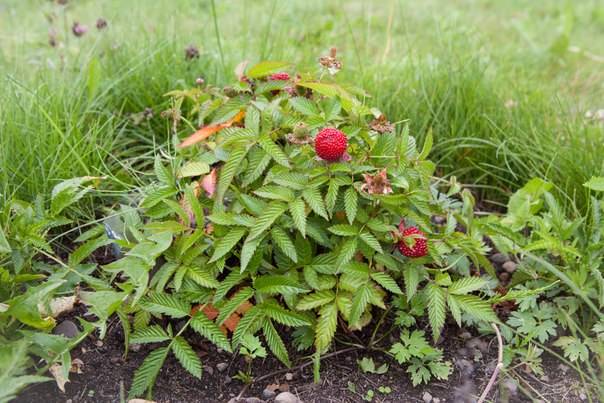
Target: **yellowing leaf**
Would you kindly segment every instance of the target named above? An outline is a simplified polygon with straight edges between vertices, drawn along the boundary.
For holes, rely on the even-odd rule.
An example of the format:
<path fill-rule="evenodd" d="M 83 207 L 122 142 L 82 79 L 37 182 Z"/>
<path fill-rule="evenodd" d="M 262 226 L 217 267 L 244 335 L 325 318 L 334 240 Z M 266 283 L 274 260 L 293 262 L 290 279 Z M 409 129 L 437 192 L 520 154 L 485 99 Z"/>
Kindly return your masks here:
<path fill-rule="evenodd" d="M 223 123 L 207 126 L 200 129 L 188 137 L 179 144 L 177 148 L 183 148 L 191 146 L 200 142 L 208 138 L 213 134 L 218 132 L 225 128 L 231 127 L 235 123 L 239 122 L 243 119 L 245 115 L 245 111 L 241 110 L 237 115 Z"/>

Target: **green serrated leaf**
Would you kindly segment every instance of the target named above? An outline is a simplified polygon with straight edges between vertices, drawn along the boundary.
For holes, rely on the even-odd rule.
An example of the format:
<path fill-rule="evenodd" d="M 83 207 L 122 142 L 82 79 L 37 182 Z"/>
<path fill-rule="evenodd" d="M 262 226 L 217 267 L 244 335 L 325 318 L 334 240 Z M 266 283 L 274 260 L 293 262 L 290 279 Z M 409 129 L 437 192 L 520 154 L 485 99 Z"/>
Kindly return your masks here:
<path fill-rule="evenodd" d="M 368 232 L 362 232 L 360 235 L 361 240 L 375 251 L 380 254 L 384 253 L 379 242 L 376 237 L 372 234 Z"/>
<path fill-rule="evenodd" d="M 258 138 L 258 143 L 263 150 L 269 155 L 279 164 L 287 168 L 291 167 L 287 156 L 277 144 L 272 141 L 268 134 L 263 134 Z"/>
<path fill-rule="evenodd" d="M 339 186 L 338 182 L 332 179 L 329 184 L 327 194 L 326 192 L 325 202 L 326 208 L 330 215 L 331 215 L 335 206 L 337 200 L 340 184 Z"/>
<path fill-rule="evenodd" d="M 315 332 L 315 346 L 318 352 L 325 352 L 329 347 L 333 339 L 337 327 L 338 309 L 335 302 L 323 306 L 320 310 Z"/>
<path fill-rule="evenodd" d="M 263 331 L 268 347 L 279 360 L 288 367 L 291 367 L 291 364 L 287 350 L 287 349 L 282 339 L 279 334 L 270 320 L 266 320 L 263 324 Z"/>
<path fill-rule="evenodd" d="M 287 202 L 293 201 L 295 198 L 294 192 L 290 189 L 278 186 L 270 185 L 266 185 L 254 191 L 257 196 L 267 199 L 274 200 L 279 200 Z"/>
<path fill-rule="evenodd" d="M 250 78 L 256 79 L 264 77 L 276 72 L 279 72 L 286 69 L 290 66 L 290 62 L 272 61 L 263 61 L 253 66 L 247 71 L 246 75 Z"/>
<path fill-rule="evenodd" d="M 445 293 L 440 287 L 433 283 L 430 283 L 426 288 L 427 295 L 428 315 L 429 320 L 432 330 L 434 341 L 438 340 L 444 324 L 446 316 Z"/>
<path fill-rule="evenodd" d="M 284 308 L 276 302 L 265 302 L 260 307 L 265 315 L 270 318 L 277 322 L 287 326 L 297 327 L 300 326 L 308 326 L 312 323 L 304 316 L 298 313 L 291 311 Z"/>
<path fill-rule="evenodd" d="M 313 188 L 308 188 L 303 191 L 302 196 L 309 206 L 315 213 L 324 218 L 328 220 L 328 216 L 324 206 L 324 203 L 320 192 L 317 187 L 311 187 Z"/>
<path fill-rule="evenodd" d="M 351 224 L 353 223 L 356 217 L 357 212 L 358 196 L 356 191 L 353 187 L 349 187 L 346 191 L 344 197 L 344 202 L 346 215 L 349 222 Z"/>
<path fill-rule="evenodd" d="M 306 295 L 297 303 L 296 309 L 304 311 L 305 310 L 310 310 L 324 305 L 334 300 L 336 294 L 331 290 L 325 290 L 323 291 L 318 291 L 311 294 Z"/>
<path fill-rule="evenodd" d="M 294 224 L 304 239 L 306 236 L 306 219 L 305 206 L 304 201 L 300 199 L 297 199 L 289 203 L 289 211 L 292 217 Z"/>
<path fill-rule="evenodd" d="M 245 157 L 248 151 L 247 147 L 244 145 L 233 150 L 229 156 L 227 161 L 220 170 L 218 182 L 215 195 L 215 211 L 222 211 L 223 207 L 223 198 L 237 172 L 241 168 L 241 164 Z"/>
<path fill-rule="evenodd" d="M 202 267 L 190 266 L 186 268 L 186 274 L 184 275 L 203 287 L 210 288 L 217 288 L 219 285 L 219 283 L 207 269 Z"/>
<path fill-rule="evenodd" d="M 167 347 L 162 347 L 152 351 L 145 359 L 140 367 L 135 371 L 133 381 L 129 393 L 129 399 L 144 394 L 146 390 L 151 389 L 160 370 L 164 363 L 170 348 L 166 346 Z"/>
<path fill-rule="evenodd" d="M 452 295 L 452 297 L 458 305 L 462 312 L 465 312 L 475 319 L 481 321 L 498 323 L 498 319 L 489 303 L 474 295 Z"/>
<path fill-rule="evenodd" d="M 357 250 L 357 237 L 352 237 L 354 238 L 349 238 L 344 241 L 338 255 L 336 266 L 339 270 L 350 261 L 354 256 Z"/>
<path fill-rule="evenodd" d="M 395 294 L 402 295 L 403 293 L 396 282 L 391 276 L 384 272 L 375 272 L 370 274 L 371 278 L 384 288 L 389 291 Z"/>
<path fill-rule="evenodd" d="M 248 238 L 249 240 L 253 240 L 261 235 L 265 231 L 287 210 L 288 206 L 285 204 L 278 202 L 271 202 L 267 207 L 261 215 L 257 218 L 256 222 L 250 231 Z"/>
<path fill-rule="evenodd" d="M 180 363 L 190 374 L 199 379 L 201 378 L 202 373 L 202 369 L 201 362 L 198 356 L 186 340 L 180 336 L 176 336 L 171 344 L 172 351 L 177 359 Z"/>
<path fill-rule="evenodd" d="M 181 318 L 189 315 L 190 311 L 190 305 L 186 302 L 174 295 L 163 293 L 152 293 L 140 301 L 141 306 L 146 310 L 152 313 L 159 314 L 164 314 L 174 318 Z"/>
<path fill-rule="evenodd" d="M 419 283 L 423 280 L 423 271 L 420 267 L 413 265 L 407 265 L 404 269 L 403 273 L 405 284 L 405 290 L 407 297 L 407 301 L 410 301 L 417 291 Z"/>
<path fill-rule="evenodd" d="M 228 352 L 232 352 L 231 346 L 227 338 L 216 324 L 205 316 L 202 312 L 197 312 L 191 320 L 190 324 L 193 329 L 198 333 L 205 337 L 217 346 Z"/>
<path fill-rule="evenodd" d="M 582 185 L 590 189 L 601 192 L 604 192 L 604 177 L 594 177 L 592 176 L 589 181 L 588 181 Z"/>
<path fill-rule="evenodd" d="M 254 282 L 254 287 L 257 291 L 269 294 L 293 294 L 307 292 L 308 290 L 291 278 L 283 275 L 264 275 L 256 278 Z"/>
<path fill-rule="evenodd" d="M 367 307 L 371 298 L 371 292 L 369 284 L 363 284 L 355 293 L 352 300 L 352 305 L 349 320 L 349 324 L 353 325 L 357 323 L 360 319 L 362 315 Z"/>
<path fill-rule="evenodd" d="M 156 343 L 166 341 L 171 339 L 164 330 L 164 329 L 157 325 L 153 325 L 138 330 L 131 334 L 130 339 L 130 344 Z"/>
<path fill-rule="evenodd" d="M 241 266 L 240 271 L 243 273 L 246 269 L 261 242 L 262 242 L 265 236 L 261 236 L 255 239 L 250 239 L 249 234 L 242 247 L 240 257 L 240 264 Z"/>
<path fill-rule="evenodd" d="M 178 177 L 181 178 L 200 176 L 205 174 L 209 172 L 210 168 L 208 164 L 204 162 L 198 161 L 192 161 L 185 164 L 179 169 L 178 173 Z"/>
<path fill-rule="evenodd" d="M 214 246 L 215 246 L 214 252 L 209 262 L 210 263 L 214 262 L 218 260 L 224 256 L 232 250 L 242 238 L 245 234 L 247 230 L 244 228 L 233 228 L 228 232 L 226 233 L 224 237 L 218 239 Z"/>
<path fill-rule="evenodd" d="M 233 334 L 232 343 L 233 347 L 239 346 L 243 337 L 249 334 L 252 334 L 259 329 L 262 325 L 263 319 L 265 319 L 265 314 L 257 305 L 248 310 L 245 314 L 241 319 L 238 324 Z"/>
<path fill-rule="evenodd" d="M 238 291 L 235 295 L 234 295 L 220 308 L 220 312 L 216 320 L 218 325 L 222 325 L 243 303 L 251 298 L 254 294 L 253 288 L 246 287 Z"/>
<path fill-rule="evenodd" d="M 315 116 L 320 113 L 318 109 L 314 103 L 305 97 L 294 97 L 289 99 L 289 102 L 293 109 L 302 114 L 308 116 Z"/>
<path fill-rule="evenodd" d="M 297 263 L 298 259 L 295 247 L 289 236 L 282 228 L 278 227 L 274 227 L 271 231 L 271 235 L 274 242 L 281 250 L 284 254 L 290 258 L 293 262 Z"/>
<path fill-rule="evenodd" d="M 462 295 L 470 293 L 476 291 L 485 286 L 488 282 L 482 278 L 473 276 L 469 277 L 465 277 L 455 281 L 450 285 L 448 289 L 450 294 Z"/>

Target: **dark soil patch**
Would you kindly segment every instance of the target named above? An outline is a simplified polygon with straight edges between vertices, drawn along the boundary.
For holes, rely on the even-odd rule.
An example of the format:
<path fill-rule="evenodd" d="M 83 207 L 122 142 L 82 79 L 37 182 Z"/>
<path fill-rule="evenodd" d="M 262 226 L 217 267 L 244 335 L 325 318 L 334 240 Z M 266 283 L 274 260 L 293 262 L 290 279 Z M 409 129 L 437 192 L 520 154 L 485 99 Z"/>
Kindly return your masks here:
<path fill-rule="evenodd" d="M 441 347 L 454 365 L 454 370 L 448 381 L 434 381 L 414 388 L 405 369 L 381 353 L 357 350 L 336 355 L 322 361 L 320 384 L 313 384 L 312 365 L 288 371 L 273 357 L 254 362 L 252 370 L 255 377 L 276 373 L 253 385 L 242 396 L 255 397 L 271 402 L 273 398 L 263 399 L 263 390 L 270 384 L 277 384 L 295 394 L 304 402 L 361 402 L 368 391 L 373 389 L 375 402 L 428 402 L 426 392 L 433 398 L 432 402 L 474 402 L 485 386 L 495 366 L 496 342 L 489 337 L 475 337 L 454 327 L 449 327 Z M 83 361 L 83 374 L 72 374 L 64 394 L 51 382 L 35 385 L 24 391 L 15 402 L 68 402 L 72 403 L 93 402 L 120 402 L 120 396 L 126 396 L 133 374 L 150 350 L 151 346 L 143 346 L 137 351 L 130 351 L 127 359 L 123 359 L 123 333 L 119 324 L 115 319 L 110 326 L 107 336 L 103 342 L 90 337 L 72 352 L 72 356 Z M 240 370 L 245 370 L 246 365 L 243 359 L 218 350 L 211 344 L 192 338 L 192 343 L 205 366 L 201 380 L 191 377 L 171 355 L 159 374 L 154 391 L 154 399 L 159 402 L 227 402 L 240 393 L 244 385 L 232 377 Z M 545 377 L 538 378 L 517 368 L 523 379 L 518 388 L 510 379 L 502 381 L 503 386 L 490 394 L 497 401 L 523 402 L 531 401 L 521 390 L 529 390 L 532 395 L 551 402 L 581 402 L 582 384 L 572 369 L 561 367 L 558 360 L 545 356 L 544 363 Z M 378 365 L 385 362 L 390 365 L 387 373 L 380 375 L 363 373 L 356 362 L 363 357 L 372 357 Z M 291 352 L 295 364 L 306 363 L 306 358 Z M 391 388 L 392 393 L 384 394 L 378 391 L 380 386 Z"/>

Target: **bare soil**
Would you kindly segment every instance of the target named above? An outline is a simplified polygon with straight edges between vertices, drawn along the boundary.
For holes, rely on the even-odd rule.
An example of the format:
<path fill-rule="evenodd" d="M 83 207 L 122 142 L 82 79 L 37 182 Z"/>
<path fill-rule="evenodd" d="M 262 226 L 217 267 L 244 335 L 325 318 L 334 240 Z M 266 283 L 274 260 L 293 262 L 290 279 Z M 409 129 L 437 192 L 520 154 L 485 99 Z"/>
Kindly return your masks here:
<path fill-rule="evenodd" d="M 192 334 L 188 336 L 205 367 L 201 380 L 194 378 L 181 367 L 174 357 L 170 356 L 159 374 L 153 393 L 154 400 L 158 402 L 227 402 L 241 394 L 243 402 L 256 403 L 260 400 L 270 402 L 275 398 L 264 394 L 264 389 L 271 384 L 280 386 L 276 393 L 288 390 L 304 402 L 362 402 L 368 391 L 373 390 L 373 402 L 475 402 L 487 383 L 495 365 L 497 344 L 491 337 L 478 337 L 452 326 L 448 326 L 441 345 L 455 369 L 447 381 L 434 381 L 427 385 L 413 386 L 404 368 L 380 352 L 360 350 L 347 351 L 341 354 L 337 353 L 322 361 L 320 384 L 313 383 L 312 364 L 301 369 L 297 366 L 308 362 L 308 358 L 291 351 L 294 367 L 289 370 L 274 358 L 255 361 L 252 366 L 253 377 L 266 377 L 254 382 L 244 390 L 245 385 L 234 377 L 240 370 L 245 371 L 247 365 L 243 359 L 221 351 Z M 51 382 L 34 385 L 17 397 L 16 402 L 72 403 L 115 402 L 125 401 L 133 374 L 153 346 L 142 346 L 136 351 L 130 351 L 126 359 L 123 358 L 123 333 L 118 321 L 113 320 L 105 340 L 100 340 L 90 337 L 72 352 L 73 359 L 78 358 L 83 362 L 82 374 L 72 373 L 64 394 Z M 499 385 L 490 394 L 491 401 L 527 402 L 532 400 L 523 390 L 544 402 L 580 402 L 585 398 L 581 383 L 572 369 L 560 365 L 559 361 L 546 356 L 544 360 L 545 376 L 539 378 L 518 368 L 514 370 L 522 379 L 519 384 L 502 374 Z M 363 373 L 356 362 L 363 357 L 372 357 L 377 364 L 389 363 L 389 370 L 383 375 Z M 387 394 L 379 392 L 379 387 L 389 387 L 392 391 Z M 337 346 L 336 352 L 350 348 L 346 346 Z M 394 341 L 393 335 L 385 343 Z"/>

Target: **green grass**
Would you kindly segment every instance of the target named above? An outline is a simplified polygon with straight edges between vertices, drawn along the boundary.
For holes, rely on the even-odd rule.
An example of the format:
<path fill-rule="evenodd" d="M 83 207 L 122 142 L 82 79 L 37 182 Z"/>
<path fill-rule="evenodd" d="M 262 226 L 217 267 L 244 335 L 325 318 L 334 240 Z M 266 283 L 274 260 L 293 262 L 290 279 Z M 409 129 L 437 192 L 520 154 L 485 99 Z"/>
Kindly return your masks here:
<path fill-rule="evenodd" d="M 106 187 L 119 190 L 136 184 L 157 148 L 169 144 L 169 124 L 158 115 L 169 106 L 163 94 L 171 89 L 190 86 L 199 75 L 209 83 L 222 84 L 232 80 L 234 67 L 242 60 L 291 60 L 302 70 L 316 68 L 317 57 L 336 45 L 344 63 L 342 79 L 365 89 L 372 99 L 393 121 L 408 119 L 413 134 L 422 137 L 431 129 L 437 142 L 432 157 L 439 163 L 441 175 L 455 175 L 493 203 L 503 203 L 507 194 L 535 175 L 550 179 L 581 209 L 588 199 L 581 184 L 591 176 L 604 174 L 601 156 L 604 151 L 602 126 L 586 125 L 582 118 L 585 110 L 600 108 L 604 87 L 604 6 L 596 0 L 578 2 L 513 0 L 504 2 L 471 0 L 411 2 L 399 1 L 246 1 L 216 2 L 215 20 L 211 1 L 137 1 L 126 4 L 117 0 L 74 2 L 66 8 L 48 2 L 12 0 L 0 10 L 0 69 L 4 72 L 0 86 L 0 194 L 29 199 L 48 192 L 59 179 L 84 175 L 108 176 Z M 88 25 L 90 30 L 82 39 L 71 36 L 70 25 L 76 20 Z M 133 126 L 131 115 L 152 107 L 155 118 Z M 201 58 L 191 61 L 184 60 L 184 47 L 194 43 L 200 50 Z M 61 46 L 53 49 L 47 45 L 49 27 L 54 28 Z M 110 27 L 98 33 L 93 25 L 97 17 L 107 18 Z M 512 109 L 505 106 L 509 99 L 518 105 Z M 44 14 L 53 16 L 50 24 Z"/>

